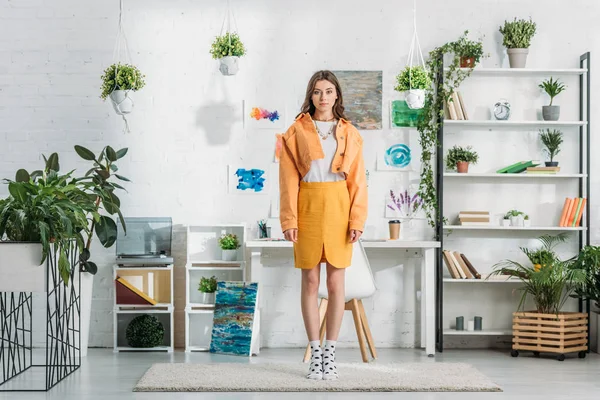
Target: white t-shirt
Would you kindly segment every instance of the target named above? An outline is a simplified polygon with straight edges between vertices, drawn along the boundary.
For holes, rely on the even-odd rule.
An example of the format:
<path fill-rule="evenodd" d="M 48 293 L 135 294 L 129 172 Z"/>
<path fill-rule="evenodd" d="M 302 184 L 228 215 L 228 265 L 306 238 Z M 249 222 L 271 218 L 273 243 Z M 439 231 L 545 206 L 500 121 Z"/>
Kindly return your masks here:
<path fill-rule="evenodd" d="M 325 157 L 322 159 L 313 160 L 309 170 L 302 180 L 306 182 L 335 182 L 345 180 L 345 176 L 344 172 L 336 173 L 331 172 L 333 159 L 337 150 L 336 132 L 337 120 L 329 122 L 315 121 L 321 134 L 327 134 L 333 126 L 333 132 L 324 139 L 316 133 L 318 135 Z"/>

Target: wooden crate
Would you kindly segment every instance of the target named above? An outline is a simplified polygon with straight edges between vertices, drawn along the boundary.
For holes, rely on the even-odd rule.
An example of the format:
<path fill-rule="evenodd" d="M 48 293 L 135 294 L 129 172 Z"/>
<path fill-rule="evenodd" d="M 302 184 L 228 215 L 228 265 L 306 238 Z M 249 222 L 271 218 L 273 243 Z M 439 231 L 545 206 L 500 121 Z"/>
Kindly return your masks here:
<path fill-rule="evenodd" d="M 518 350 L 533 351 L 536 356 L 543 352 L 558 354 L 558 360 L 563 362 L 565 353 L 578 352 L 579 358 L 584 358 L 588 348 L 588 314 L 576 312 L 562 312 L 558 314 L 544 314 L 532 311 L 528 312 L 513 312 L 513 343 L 511 355 L 514 357 L 518 356 Z"/>

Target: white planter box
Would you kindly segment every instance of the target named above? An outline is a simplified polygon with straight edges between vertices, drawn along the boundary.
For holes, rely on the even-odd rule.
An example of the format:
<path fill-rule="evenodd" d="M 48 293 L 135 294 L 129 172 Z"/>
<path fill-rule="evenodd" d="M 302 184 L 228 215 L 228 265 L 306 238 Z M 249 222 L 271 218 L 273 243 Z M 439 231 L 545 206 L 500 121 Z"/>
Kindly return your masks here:
<path fill-rule="evenodd" d="M 40 265 L 42 257 L 42 245 L 38 243 L 12 242 L 0 242 L 0 292 L 47 292 L 47 269 L 46 262 Z"/>

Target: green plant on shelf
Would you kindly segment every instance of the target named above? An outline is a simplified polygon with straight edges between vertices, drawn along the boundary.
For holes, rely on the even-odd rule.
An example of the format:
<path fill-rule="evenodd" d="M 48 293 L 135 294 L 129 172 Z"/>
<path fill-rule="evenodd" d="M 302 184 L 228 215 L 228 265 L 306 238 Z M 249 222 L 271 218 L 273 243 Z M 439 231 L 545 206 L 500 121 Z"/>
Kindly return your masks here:
<path fill-rule="evenodd" d="M 222 250 L 233 250 L 237 249 L 241 246 L 238 239 L 237 235 L 230 233 L 229 234 L 225 234 L 220 237 L 218 241 L 219 245 L 220 246 Z"/>
<path fill-rule="evenodd" d="M 468 30 L 456 41 L 455 50 L 456 54 L 460 57 L 465 58 L 473 58 L 475 62 L 475 65 L 479 63 L 483 57 L 489 56 L 489 54 L 484 54 L 482 39 L 478 41 L 474 41 L 467 38 Z"/>
<path fill-rule="evenodd" d="M 551 76 L 550 79 L 542 82 L 539 86 L 542 89 L 550 96 L 550 102 L 549 106 L 552 106 L 553 99 L 566 89 L 566 86 L 561 82 L 558 79 L 554 80 Z"/>
<path fill-rule="evenodd" d="M 511 217 L 517 217 L 521 215 L 525 215 L 526 214 L 522 212 L 514 209 L 512 210 L 510 210 L 506 213 L 504 218 L 507 219 Z"/>
<path fill-rule="evenodd" d="M 516 48 L 524 49 L 530 47 L 531 38 L 536 34 L 536 23 L 529 19 L 529 21 L 522 19 L 518 20 L 515 16 L 514 21 L 509 22 L 505 20 L 504 25 L 499 27 L 499 31 L 503 36 L 503 44 L 507 49 Z"/>
<path fill-rule="evenodd" d="M 478 163 L 478 153 L 473 150 L 472 146 L 462 147 L 455 145 L 448 151 L 446 163 L 446 167 L 451 170 L 456 169 L 458 162 L 466 162 L 474 164 Z"/>
<path fill-rule="evenodd" d="M 201 292 L 206 293 L 213 293 L 216 291 L 217 287 L 217 280 L 215 276 L 210 277 L 212 278 L 203 277 L 201 278 L 198 290 Z"/>
<path fill-rule="evenodd" d="M 554 129 L 548 129 L 544 130 L 540 130 L 540 137 L 543 144 L 546 148 L 545 149 L 550 158 L 550 162 L 553 162 L 556 155 L 560 153 L 560 147 L 563 142 L 563 134 L 560 130 Z"/>

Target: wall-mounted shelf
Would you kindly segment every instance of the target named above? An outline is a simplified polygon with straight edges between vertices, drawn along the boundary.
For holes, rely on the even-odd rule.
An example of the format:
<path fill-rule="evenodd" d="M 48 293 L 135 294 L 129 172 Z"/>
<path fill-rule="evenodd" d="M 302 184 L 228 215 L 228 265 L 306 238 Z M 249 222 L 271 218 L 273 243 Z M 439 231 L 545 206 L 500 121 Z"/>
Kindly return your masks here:
<path fill-rule="evenodd" d="M 442 228 L 445 230 L 485 230 L 508 231 L 583 231 L 587 229 L 584 227 L 566 227 L 546 226 L 548 227 L 540 226 L 523 227 L 511 226 L 506 227 L 494 225 L 446 225 Z"/>
<path fill-rule="evenodd" d="M 545 121 L 541 120 L 529 121 L 505 120 L 506 121 L 498 120 L 445 120 L 444 125 L 448 127 L 478 127 L 501 128 L 505 127 L 508 128 L 549 127 L 578 127 L 587 125 L 587 121 Z"/>
<path fill-rule="evenodd" d="M 581 178 L 586 178 L 588 174 L 571 174 L 559 173 L 555 174 L 515 173 L 444 173 L 444 177 L 450 178 L 469 179 L 483 178 L 502 179 L 548 179 Z"/>
<path fill-rule="evenodd" d="M 512 329 L 494 329 L 475 331 L 470 331 L 464 330 L 460 331 L 453 329 L 444 329 L 444 335 L 465 336 L 512 336 Z"/>
<path fill-rule="evenodd" d="M 510 278 L 508 279 L 492 279 L 488 280 L 484 279 L 465 279 L 443 278 L 444 283 L 454 283 L 477 284 L 519 284 L 523 282 L 519 279 Z"/>
<path fill-rule="evenodd" d="M 477 76 L 481 75 L 488 76 L 530 76 L 541 75 L 539 76 L 548 75 L 582 75 L 588 72 L 587 68 L 577 68 L 555 69 L 546 69 L 524 68 L 474 68 L 471 72 L 471 76 Z M 469 71 L 469 68 L 460 68 L 461 71 Z M 450 68 L 444 68 L 444 72 L 448 72 Z"/>

